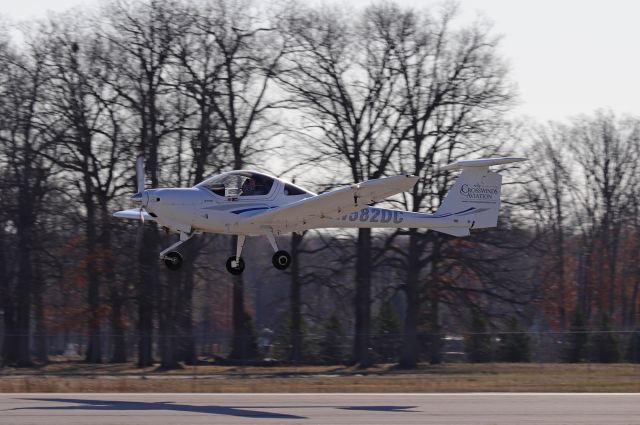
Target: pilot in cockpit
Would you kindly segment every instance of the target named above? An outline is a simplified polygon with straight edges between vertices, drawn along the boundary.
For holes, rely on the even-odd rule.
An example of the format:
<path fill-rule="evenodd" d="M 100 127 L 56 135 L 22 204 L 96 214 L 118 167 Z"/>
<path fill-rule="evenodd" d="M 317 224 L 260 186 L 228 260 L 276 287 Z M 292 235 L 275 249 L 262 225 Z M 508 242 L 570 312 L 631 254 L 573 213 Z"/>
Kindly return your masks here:
<path fill-rule="evenodd" d="M 243 182 L 241 190 L 241 196 L 250 196 L 255 194 L 256 187 L 256 183 L 254 179 L 252 178 L 248 178 Z"/>

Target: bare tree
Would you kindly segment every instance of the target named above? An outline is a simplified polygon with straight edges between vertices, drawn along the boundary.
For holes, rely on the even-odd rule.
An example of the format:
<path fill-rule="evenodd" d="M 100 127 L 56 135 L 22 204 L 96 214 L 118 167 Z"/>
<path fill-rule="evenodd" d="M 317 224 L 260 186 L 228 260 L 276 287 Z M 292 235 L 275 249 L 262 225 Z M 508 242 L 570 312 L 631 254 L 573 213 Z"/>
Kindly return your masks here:
<path fill-rule="evenodd" d="M 160 182 L 160 151 L 162 142 L 177 130 L 176 118 L 172 113 L 166 100 L 165 79 L 172 46 L 179 32 L 173 20 L 173 13 L 176 9 L 173 2 L 154 2 L 131 5 L 112 3 L 107 12 L 109 25 L 102 32 L 102 38 L 114 52 L 106 65 L 112 67 L 118 77 L 106 81 L 122 100 L 122 104 L 134 118 L 129 127 L 129 136 L 139 147 L 139 151 L 145 154 L 147 174 L 150 178 L 151 187 L 158 187 Z M 152 342 L 154 307 L 166 313 L 172 310 L 161 305 L 159 300 L 174 300 L 163 291 L 155 253 L 160 237 L 155 222 L 142 229 L 142 241 L 139 251 L 139 258 L 141 266 L 137 288 L 139 342 L 138 347 L 138 364 L 143 367 L 152 364 Z M 163 366 L 168 368 L 176 366 L 172 342 L 163 338 L 161 342 Z M 173 322 L 161 314 L 160 319 L 161 334 L 170 338 Z"/>
<path fill-rule="evenodd" d="M 41 42 L 37 37 L 28 39 L 21 54 L 9 49 L 2 51 L 6 79 L 4 83 L 4 111 L 0 136 L 5 173 L 5 182 L 4 187 L 8 189 L 12 200 L 9 206 L 11 225 L 15 229 L 17 254 L 17 278 L 15 282 L 15 306 L 4 312 L 14 315 L 7 320 L 10 346 L 5 349 L 4 362 L 24 366 L 31 365 L 31 319 L 32 295 L 42 283 L 37 280 L 42 277 L 34 271 L 34 258 L 42 242 L 36 232 L 40 213 L 49 191 L 50 177 L 55 170 L 42 154 L 50 150 L 49 140 L 42 134 L 41 118 L 44 114 L 42 101 L 43 89 L 47 76 L 44 67 L 46 52 L 42 49 Z"/>
<path fill-rule="evenodd" d="M 198 75 L 194 68 L 197 64 L 183 59 L 183 65 L 187 68 L 191 90 L 198 97 L 202 120 L 213 120 L 220 129 L 221 141 L 229 148 L 230 164 L 234 169 L 241 169 L 257 154 L 261 152 L 264 141 L 276 134 L 278 127 L 272 120 L 270 111 L 278 100 L 268 95 L 271 83 L 278 71 L 280 62 L 287 47 L 274 26 L 264 19 L 260 19 L 251 12 L 252 3 L 248 1 L 234 2 L 215 0 L 198 12 L 202 15 L 197 17 L 195 30 L 201 40 L 200 50 L 204 58 L 211 61 L 199 64 L 205 70 Z M 243 278 L 236 275 L 233 279 L 233 337 L 231 357 L 241 359 L 247 358 L 247 346 L 249 331 L 246 327 Z M 209 133 L 217 128 L 208 124 L 207 132 L 200 134 L 200 138 L 215 135 Z M 231 247 L 235 250 L 235 240 Z M 213 111 L 213 118 L 209 115 Z"/>
<path fill-rule="evenodd" d="M 96 35 L 90 33 L 71 17 L 67 15 L 66 20 L 60 19 L 49 23 L 45 30 L 50 54 L 46 66 L 52 76 L 47 83 L 48 96 L 47 101 L 52 112 L 48 117 L 48 134 L 60 147 L 59 155 L 48 158 L 66 170 L 68 193 L 75 191 L 76 196 L 82 200 L 84 214 L 85 240 L 87 251 L 85 266 L 88 284 L 89 342 L 86 357 L 87 362 L 98 362 L 102 361 L 101 332 L 105 300 L 101 289 L 103 276 L 108 288 L 108 304 L 110 308 L 110 321 L 113 340 L 112 361 L 124 361 L 124 332 L 121 314 L 125 291 L 122 284 L 116 280 L 114 270 L 115 265 L 111 244 L 112 235 L 111 210 L 113 200 L 126 185 L 122 178 L 123 169 L 117 165 L 132 156 L 130 147 L 124 143 L 118 96 L 107 81 L 112 81 L 114 69 L 108 65 L 110 59 L 104 45 Z M 104 273 L 95 273 L 99 268 Z"/>
<path fill-rule="evenodd" d="M 401 108 L 403 120 L 397 137 L 403 142 L 396 170 L 422 177 L 403 204 L 410 210 L 418 211 L 435 206 L 434 202 L 443 200 L 453 177 L 448 173 L 441 173 L 438 166 L 475 152 L 492 153 L 496 149 L 485 137 L 492 135 L 501 123 L 500 115 L 510 103 L 513 92 L 506 78 L 506 69 L 496 51 L 498 39 L 491 35 L 490 28 L 480 23 L 456 29 L 453 22 L 458 10 L 455 5 L 448 4 L 435 15 L 406 11 L 402 14 L 404 25 L 394 41 L 394 56 L 401 76 L 404 101 Z M 403 265 L 407 272 L 406 283 L 403 287 L 407 302 L 407 312 L 405 318 L 403 351 L 400 363 L 402 367 L 415 367 L 417 360 L 417 334 L 421 305 L 429 301 L 429 333 L 439 335 L 439 279 L 446 275 L 440 268 L 448 238 L 416 229 L 409 229 L 409 243 Z M 432 339 L 432 361 L 439 362 L 437 339 Z"/>
<path fill-rule="evenodd" d="M 565 330 L 568 324 L 568 299 L 570 292 L 566 264 L 568 257 L 566 250 L 567 238 L 573 235 L 567 232 L 572 213 L 571 204 L 573 180 L 571 171 L 572 165 L 568 149 L 569 139 L 568 128 L 558 125 L 551 125 L 536 129 L 532 138 L 534 144 L 527 155 L 531 162 L 527 170 L 528 179 L 525 189 L 528 200 L 536 212 L 536 231 L 539 235 L 536 246 L 540 249 L 538 272 L 545 288 L 550 288 L 550 301 L 554 303 L 556 309 L 559 328 Z M 545 266 L 546 261 L 550 263 L 549 267 Z"/>
<path fill-rule="evenodd" d="M 637 120 L 631 118 L 619 119 L 612 113 L 600 111 L 592 117 L 582 117 L 574 121 L 570 135 L 573 154 L 577 167 L 578 179 L 583 182 L 575 192 L 580 210 L 578 218 L 583 235 L 591 242 L 589 265 L 593 260 L 604 266 L 596 269 L 592 275 L 596 279 L 597 289 L 596 305 L 599 312 L 608 312 L 612 317 L 616 312 L 616 297 L 620 297 L 620 306 L 625 304 L 626 294 L 617 286 L 621 235 L 625 226 L 626 211 L 632 210 L 638 185 L 637 169 L 640 144 L 640 126 Z"/>
<path fill-rule="evenodd" d="M 339 164 L 339 168 L 347 170 L 350 175 L 339 179 L 338 183 L 357 182 L 383 176 L 399 144 L 394 132 L 399 118 L 396 87 L 399 77 L 392 64 L 393 37 L 399 26 L 397 8 L 390 6 L 368 8 L 361 19 L 350 19 L 343 9 L 331 9 L 294 11 L 288 18 L 288 36 L 294 40 L 295 48 L 279 81 L 284 90 L 290 94 L 290 107 L 301 111 L 306 135 L 314 144 L 315 152 L 313 158 Z M 370 344 L 371 322 L 371 286 L 372 258 L 370 229 L 359 229 L 357 244 L 355 310 L 356 323 L 353 360 L 366 368 L 371 362 L 368 352 Z"/>

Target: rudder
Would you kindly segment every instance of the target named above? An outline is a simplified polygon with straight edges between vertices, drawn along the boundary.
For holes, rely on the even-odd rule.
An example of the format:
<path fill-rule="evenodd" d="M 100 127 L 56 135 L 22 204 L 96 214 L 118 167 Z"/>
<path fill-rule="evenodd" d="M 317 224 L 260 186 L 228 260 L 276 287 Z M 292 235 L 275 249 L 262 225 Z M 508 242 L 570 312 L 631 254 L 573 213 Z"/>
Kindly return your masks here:
<path fill-rule="evenodd" d="M 445 166 L 442 170 L 462 169 L 462 172 L 444 199 L 436 214 L 444 216 L 466 217 L 473 216 L 470 228 L 489 228 L 497 226 L 500 203 L 501 184 L 502 178 L 500 174 L 489 171 L 489 166 L 522 161 L 526 158 L 510 158 L 495 158 L 461 161 Z"/>
<path fill-rule="evenodd" d="M 497 226 L 500 203 L 501 181 L 501 175 L 488 170 L 488 167 L 472 167 L 464 169 L 446 196 L 436 214 L 451 214 L 457 216 L 473 216 L 471 228 L 488 228 Z"/>

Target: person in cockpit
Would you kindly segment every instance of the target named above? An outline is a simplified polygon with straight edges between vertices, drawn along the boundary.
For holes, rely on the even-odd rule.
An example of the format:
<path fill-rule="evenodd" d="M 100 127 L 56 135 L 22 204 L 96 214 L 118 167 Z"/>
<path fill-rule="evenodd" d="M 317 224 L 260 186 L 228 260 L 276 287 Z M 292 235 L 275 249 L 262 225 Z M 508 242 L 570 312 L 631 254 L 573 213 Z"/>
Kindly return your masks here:
<path fill-rule="evenodd" d="M 243 182 L 241 190 L 241 196 L 250 196 L 255 194 L 256 187 L 256 183 L 254 179 L 252 178 L 248 178 Z"/>

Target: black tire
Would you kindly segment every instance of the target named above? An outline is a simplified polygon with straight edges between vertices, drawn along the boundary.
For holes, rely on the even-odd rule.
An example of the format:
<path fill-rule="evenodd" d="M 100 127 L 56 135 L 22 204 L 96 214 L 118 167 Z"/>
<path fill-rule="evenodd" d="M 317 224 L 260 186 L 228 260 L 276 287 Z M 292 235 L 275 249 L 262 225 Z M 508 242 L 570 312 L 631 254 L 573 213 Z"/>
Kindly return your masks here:
<path fill-rule="evenodd" d="M 180 269 L 183 262 L 183 258 L 181 254 L 173 250 L 164 256 L 163 261 L 166 267 L 170 270 L 174 271 Z"/>
<path fill-rule="evenodd" d="M 291 264 L 292 260 L 290 255 L 287 251 L 281 250 L 275 253 L 272 258 L 272 262 L 275 268 L 280 270 L 284 270 L 288 268 Z"/>
<path fill-rule="evenodd" d="M 245 264 L 243 260 L 241 256 L 239 259 L 238 266 L 234 268 L 233 266 L 232 268 L 232 262 L 235 261 L 236 256 L 231 256 L 233 257 L 229 257 L 226 263 L 226 267 L 227 271 L 233 275 L 239 275 L 243 272 L 245 268 Z"/>

